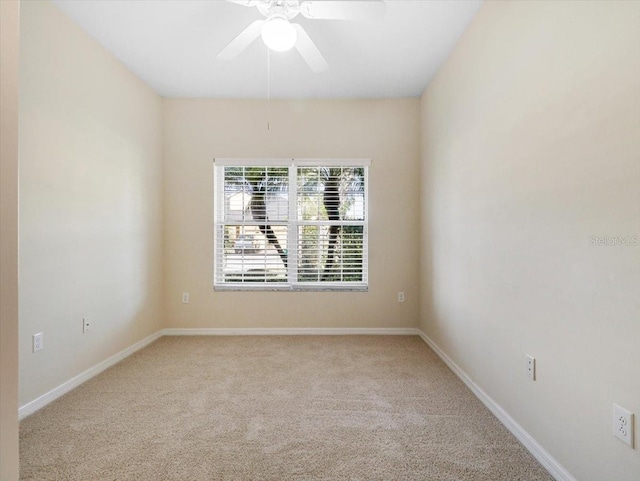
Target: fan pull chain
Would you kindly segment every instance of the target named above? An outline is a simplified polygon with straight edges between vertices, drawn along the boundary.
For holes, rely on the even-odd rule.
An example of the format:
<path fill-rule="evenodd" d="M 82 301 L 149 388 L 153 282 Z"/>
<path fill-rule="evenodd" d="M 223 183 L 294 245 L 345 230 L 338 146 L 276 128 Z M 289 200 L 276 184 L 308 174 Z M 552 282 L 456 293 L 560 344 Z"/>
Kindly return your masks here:
<path fill-rule="evenodd" d="M 270 50 L 271 49 L 267 48 L 267 129 L 269 132 L 270 128 Z"/>

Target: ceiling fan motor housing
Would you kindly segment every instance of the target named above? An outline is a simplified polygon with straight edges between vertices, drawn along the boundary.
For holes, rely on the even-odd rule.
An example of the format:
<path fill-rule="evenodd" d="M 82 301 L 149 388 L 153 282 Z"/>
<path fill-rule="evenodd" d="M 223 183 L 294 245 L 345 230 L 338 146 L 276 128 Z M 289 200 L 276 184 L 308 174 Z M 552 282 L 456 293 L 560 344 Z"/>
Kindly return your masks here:
<path fill-rule="evenodd" d="M 300 11 L 300 5 L 298 0 L 265 0 L 257 5 L 258 10 L 266 17 L 270 18 L 274 16 L 281 16 L 288 20 L 290 20 L 296 16 Z"/>

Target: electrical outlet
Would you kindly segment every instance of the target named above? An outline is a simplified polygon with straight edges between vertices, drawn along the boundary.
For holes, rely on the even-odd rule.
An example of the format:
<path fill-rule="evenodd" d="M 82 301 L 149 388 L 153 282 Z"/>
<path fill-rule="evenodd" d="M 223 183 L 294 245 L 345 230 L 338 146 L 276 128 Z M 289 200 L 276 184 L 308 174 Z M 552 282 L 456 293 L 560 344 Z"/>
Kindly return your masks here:
<path fill-rule="evenodd" d="M 92 326 L 92 323 L 90 318 L 89 317 L 85 317 L 84 319 L 83 317 L 83 333 L 87 333 L 91 330 Z"/>
<path fill-rule="evenodd" d="M 184 304 L 188 304 L 190 301 L 190 297 L 188 292 L 183 292 L 182 295 L 182 303 Z"/>
<path fill-rule="evenodd" d="M 397 297 L 398 302 L 401 303 L 405 302 L 405 293 L 403 292 L 398 292 Z"/>
<path fill-rule="evenodd" d="M 526 355 L 527 367 L 527 375 L 531 380 L 535 381 L 536 379 L 536 365 L 534 356 Z"/>
<path fill-rule="evenodd" d="M 634 436 L 633 432 L 634 428 L 634 414 L 615 404 L 613 406 L 613 435 L 632 448 L 633 448 L 633 442 Z"/>
<path fill-rule="evenodd" d="M 43 334 L 41 331 L 40 333 L 34 334 L 32 340 L 33 353 L 40 351 L 44 348 L 43 339 Z"/>

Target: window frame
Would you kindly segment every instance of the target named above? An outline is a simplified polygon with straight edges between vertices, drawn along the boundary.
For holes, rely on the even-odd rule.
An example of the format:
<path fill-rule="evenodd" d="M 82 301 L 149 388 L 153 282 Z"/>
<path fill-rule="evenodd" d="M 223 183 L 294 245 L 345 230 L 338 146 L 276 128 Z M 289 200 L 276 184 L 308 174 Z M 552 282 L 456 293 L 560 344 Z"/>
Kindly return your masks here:
<path fill-rule="evenodd" d="M 213 287 L 215 291 L 346 291 L 367 292 L 369 285 L 369 249 L 368 236 L 369 214 L 369 169 L 371 165 L 371 159 L 323 158 L 215 158 L 213 172 L 213 257 Z M 286 246 L 287 252 L 298 252 L 298 228 L 302 225 L 321 225 L 362 226 L 362 281 L 298 281 L 298 255 L 291 256 L 286 267 L 287 281 L 282 283 L 260 282 L 225 282 L 220 274 L 224 269 L 225 254 L 219 254 L 224 251 L 224 226 L 234 224 L 224 219 L 225 205 L 225 167 L 245 167 L 288 168 L 288 221 L 268 221 L 273 225 L 285 225 L 288 230 Z M 363 212 L 363 220 L 317 221 L 302 220 L 298 218 L 298 168 L 343 167 L 364 168 L 363 185 L 364 199 Z M 247 221 L 244 225 L 258 225 Z M 220 227 L 223 233 L 220 240 Z"/>

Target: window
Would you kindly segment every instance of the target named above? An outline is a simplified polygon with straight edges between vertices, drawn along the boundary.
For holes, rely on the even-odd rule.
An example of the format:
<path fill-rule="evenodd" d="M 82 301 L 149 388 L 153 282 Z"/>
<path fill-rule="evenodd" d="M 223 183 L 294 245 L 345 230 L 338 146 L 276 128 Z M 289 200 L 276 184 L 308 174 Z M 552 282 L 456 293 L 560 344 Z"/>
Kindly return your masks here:
<path fill-rule="evenodd" d="M 214 288 L 219 289 L 288 289 L 329 290 L 333 289 L 366 290 L 368 284 L 367 273 L 367 209 L 368 193 L 367 179 L 369 160 L 262 160 L 216 159 L 214 168 L 215 198 L 215 251 Z"/>

